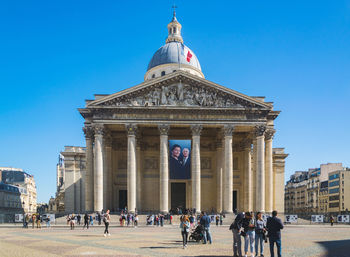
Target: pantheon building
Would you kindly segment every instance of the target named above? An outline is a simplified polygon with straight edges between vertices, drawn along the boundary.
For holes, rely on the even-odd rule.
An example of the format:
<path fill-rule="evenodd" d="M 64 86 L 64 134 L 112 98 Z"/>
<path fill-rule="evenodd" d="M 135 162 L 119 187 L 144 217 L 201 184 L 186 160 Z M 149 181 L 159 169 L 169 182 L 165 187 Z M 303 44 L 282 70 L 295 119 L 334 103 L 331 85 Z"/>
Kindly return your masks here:
<path fill-rule="evenodd" d="M 95 100 L 87 100 L 84 108 L 78 109 L 85 120 L 83 129 L 86 139 L 86 167 L 82 177 L 82 208 L 87 211 L 99 211 L 109 209 L 113 211 L 127 207 L 131 211 L 145 212 L 154 211 L 166 212 L 175 208 L 190 208 L 198 211 L 213 211 L 231 213 L 235 210 L 244 211 L 261 211 L 270 212 L 275 209 L 284 212 L 284 171 L 286 155 L 283 148 L 272 148 L 275 131 L 274 122 L 280 112 L 273 109 L 273 102 L 264 102 L 264 97 L 251 97 L 205 79 L 199 61 L 193 51 L 184 45 L 181 33 L 181 25 L 174 14 L 172 21 L 167 25 L 168 35 L 165 45 L 158 49 L 150 60 L 143 82 L 125 90 L 108 95 L 95 95 Z M 185 174 L 180 176 L 174 175 L 179 170 Z"/>

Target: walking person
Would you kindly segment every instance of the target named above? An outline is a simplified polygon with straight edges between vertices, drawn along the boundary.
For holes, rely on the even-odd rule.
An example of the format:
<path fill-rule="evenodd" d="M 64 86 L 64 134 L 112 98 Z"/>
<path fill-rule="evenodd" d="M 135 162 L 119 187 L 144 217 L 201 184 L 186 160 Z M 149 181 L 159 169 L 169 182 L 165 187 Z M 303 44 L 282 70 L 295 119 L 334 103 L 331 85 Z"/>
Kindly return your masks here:
<path fill-rule="evenodd" d="M 190 227 L 190 224 L 189 219 L 187 215 L 185 215 L 180 218 L 180 226 L 183 242 L 183 249 L 187 248 L 187 240 Z"/>
<path fill-rule="evenodd" d="M 89 226 L 89 217 L 87 213 L 85 213 L 84 218 L 84 223 L 83 230 L 86 226 L 88 230 Z"/>
<path fill-rule="evenodd" d="M 93 219 L 92 215 L 89 215 L 90 226 L 93 226 Z"/>
<path fill-rule="evenodd" d="M 244 228 L 244 232 L 245 236 L 244 235 L 245 242 L 244 246 L 245 254 L 244 256 L 247 257 L 249 245 L 250 247 L 250 249 L 251 257 L 254 257 L 254 251 L 255 231 L 255 220 L 250 212 L 246 212 L 245 215 L 245 216 L 242 222 L 242 227 Z"/>
<path fill-rule="evenodd" d="M 210 218 L 206 213 L 202 211 L 202 213 L 201 211 L 202 216 L 200 220 L 200 224 L 203 226 L 204 230 L 203 232 L 204 236 L 204 240 L 203 244 L 207 244 L 207 239 L 211 245 L 212 244 L 212 240 L 210 232 L 210 222 L 211 222 Z"/>
<path fill-rule="evenodd" d="M 277 253 L 278 257 L 281 257 L 281 231 L 279 230 L 283 229 L 283 224 L 281 220 L 282 219 L 277 218 L 277 214 L 278 214 L 276 210 L 275 209 L 272 213 L 272 217 L 269 217 L 267 220 L 267 227 L 269 238 L 270 249 L 270 253 L 271 257 L 274 257 L 274 246 L 275 242 L 277 246 Z"/>
<path fill-rule="evenodd" d="M 80 225 L 81 225 L 81 216 L 79 213 L 77 216 L 77 224 Z"/>
<path fill-rule="evenodd" d="M 335 225 L 334 224 L 334 217 L 332 216 L 331 215 L 330 220 L 331 226 Z"/>
<path fill-rule="evenodd" d="M 110 222 L 110 213 L 109 215 L 110 211 L 108 209 L 104 215 L 103 221 L 105 226 L 104 236 L 106 237 L 107 235 L 110 236 L 109 230 L 108 230 Z"/>
<path fill-rule="evenodd" d="M 264 249 L 264 243 L 265 239 L 266 225 L 262 217 L 262 213 L 258 211 L 256 219 L 255 236 L 255 250 L 256 256 L 258 256 L 258 252 L 259 244 L 260 242 L 260 256 L 263 257 L 265 256 L 263 255 Z"/>
<path fill-rule="evenodd" d="M 26 224 L 26 228 L 28 228 L 28 225 L 30 221 L 30 215 L 28 214 L 26 214 L 25 218 Z"/>
<path fill-rule="evenodd" d="M 244 217 L 244 213 L 239 213 L 236 217 L 233 223 L 231 224 L 230 229 L 232 230 L 233 236 L 233 253 L 234 257 L 240 257 L 242 256 L 242 252 L 241 235 L 243 219 Z"/>
<path fill-rule="evenodd" d="M 216 226 L 220 225 L 219 224 L 219 222 L 220 218 L 218 214 L 217 213 L 215 220 L 216 218 Z"/>

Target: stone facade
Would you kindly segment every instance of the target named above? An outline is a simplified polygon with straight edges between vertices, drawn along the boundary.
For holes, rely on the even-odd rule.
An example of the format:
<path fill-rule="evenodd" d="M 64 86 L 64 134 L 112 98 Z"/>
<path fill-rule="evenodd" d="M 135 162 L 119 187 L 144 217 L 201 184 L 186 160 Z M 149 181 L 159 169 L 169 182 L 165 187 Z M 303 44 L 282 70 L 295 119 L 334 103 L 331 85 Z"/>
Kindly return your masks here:
<path fill-rule="evenodd" d="M 104 209 L 117 210 L 124 207 L 119 204 L 126 189 L 127 195 L 127 205 L 130 211 L 138 210 L 167 211 L 171 208 L 171 184 L 178 181 L 169 179 L 168 160 L 168 139 L 192 139 L 192 179 L 180 182 L 186 183 L 186 208 L 194 208 L 198 211 L 203 210 L 214 210 L 229 213 L 236 209 L 272 212 L 273 208 L 283 212 L 284 198 L 284 161 L 287 156 L 282 148 L 272 148 L 273 135 L 275 131 L 273 122 L 280 112 L 273 110 L 272 103 L 265 103 L 262 98 L 250 97 L 180 70 L 156 79 L 144 82 L 139 85 L 111 95 L 101 96 L 86 102 L 86 107 L 79 110 L 85 120 L 84 132 L 86 141 L 85 208 L 90 211 L 100 211 Z"/>
<path fill-rule="evenodd" d="M 85 209 L 85 184 L 86 158 L 86 154 L 85 147 L 65 146 L 64 151 L 60 153 L 59 158 L 59 162 L 56 167 L 56 173 L 57 187 L 56 196 L 54 199 L 50 199 L 49 206 L 50 213 L 51 212 L 78 213 L 82 213 Z"/>

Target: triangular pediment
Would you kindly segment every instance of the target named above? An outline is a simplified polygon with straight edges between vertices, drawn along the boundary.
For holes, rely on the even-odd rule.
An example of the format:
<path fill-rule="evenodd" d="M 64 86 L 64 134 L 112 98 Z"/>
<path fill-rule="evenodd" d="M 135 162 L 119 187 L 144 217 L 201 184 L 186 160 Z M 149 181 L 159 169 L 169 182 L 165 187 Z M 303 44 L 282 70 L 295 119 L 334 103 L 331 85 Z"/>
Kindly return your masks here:
<path fill-rule="evenodd" d="M 165 107 L 222 108 L 246 108 L 273 109 L 269 103 L 265 103 L 257 99 L 245 95 L 207 80 L 182 71 L 178 71 L 162 77 L 146 81 L 138 85 L 116 93 L 92 101 L 87 104 L 87 108 L 92 107 L 154 107 Z"/>

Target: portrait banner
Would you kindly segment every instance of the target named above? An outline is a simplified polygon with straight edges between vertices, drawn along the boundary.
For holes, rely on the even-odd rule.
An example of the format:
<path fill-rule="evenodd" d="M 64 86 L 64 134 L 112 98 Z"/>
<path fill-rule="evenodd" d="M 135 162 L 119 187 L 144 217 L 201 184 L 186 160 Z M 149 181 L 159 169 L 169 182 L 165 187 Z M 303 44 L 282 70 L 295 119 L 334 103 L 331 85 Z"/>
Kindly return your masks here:
<path fill-rule="evenodd" d="M 170 179 L 190 179 L 191 177 L 191 140 L 169 140 L 169 167 Z"/>

